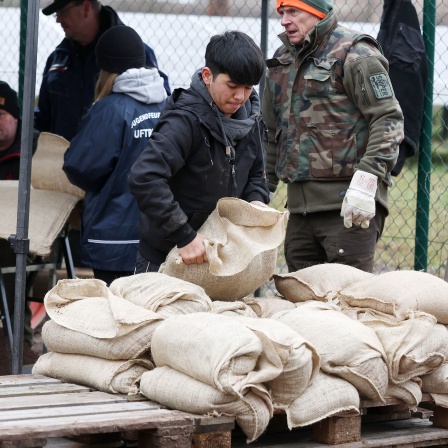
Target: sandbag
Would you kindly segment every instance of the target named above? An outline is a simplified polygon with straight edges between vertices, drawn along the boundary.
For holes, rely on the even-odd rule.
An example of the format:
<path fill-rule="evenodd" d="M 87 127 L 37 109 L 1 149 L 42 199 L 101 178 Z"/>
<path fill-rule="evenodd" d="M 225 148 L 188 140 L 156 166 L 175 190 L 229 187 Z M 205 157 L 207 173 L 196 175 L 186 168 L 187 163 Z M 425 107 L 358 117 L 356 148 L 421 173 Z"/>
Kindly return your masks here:
<path fill-rule="evenodd" d="M 424 272 L 407 270 L 389 272 L 377 275 L 356 283 L 341 290 L 339 296 L 351 306 L 373 309 L 385 313 L 393 315 L 400 320 L 405 319 L 410 310 L 426 312 L 436 317 L 438 323 L 448 324 L 448 283 L 434 275 Z"/>
<path fill-rule="evenodd" d="M 260 318 L 249 318 L 237 316 L 236 320 L 255 332 L 262 342 L 263 346 L 263 355 L 271 359 L 279 357 L 283 365 L 282 370 L 279 375 L 270 380 L 264 382 L 270 392 L 275 409 L 285 409 L 298 397 L 302 394 L 317 375 L 320 365 L 320 359 L 315 348 L 308 343 L 303 337 L 283 323 L 272 319 Z"/>
<path fill-rule="evenodd" d="M 32 370 L 32 374 L 37 375 L 42 375 L 62 380 L 62 381 L 91 387 L 100 391 L 113 393 L 130 394 L 138 394 L 138 384 L 143 373 L 153 369 L 153 365 L 150 361 L 142 359 L 124 360 L 108 360 L 85 355 L 78 355 L 49 352 L 40 356 L 34 365 Z"/>
<path fill-rule="evenodd" d="M 140 392 L 148 398 L 172 409 L 198 414 L 215 414 L 235 416 L 237 423 L 248 439 L 248 442 L 252 442 L 260 436 L 266 428 L 274 412 L 267 391 L 261 389 L 256 392 L 248 391 L 241 397 L 219 391 L 211 386 L 194 379 L 169 367 L 164 367 L 157 367 L 153 370 L 142 375 L 140 386 Z"/>
<path fill-rule="evenodd" d="M 324 301 L 331 300 L 336 297 L 338 291 L 357 282 L 371 278 L 374 275 L 351 266 L 335 263 L 325 263 L 312 266 L 293 272 L 286 274 L 275 274 L 273 277 L 277 291 L 286 299 L 292 302 L 304 302 L 310 300 L 317 300 Z"/>
<path fill-rule="evenodd" d="M 180 314 L 185 314 L 197 312 L 205 312 L 211 310 L 211 300 L 202 288 L 189 282 L 159 273 L 148 272 L 116 279 L 110 285 L 110 291 L 114 294 L 123 298 L 143 308 L 156 312 L 164 317 L 168 317 Z"/>
<path fill-rule="evenodd" d="M 93 279 L 62 279 L 45 295 L 44 302 L 47 314 L 54 321 L 65 328 L 98 338 L 114 338 L 124 335 L 149 322 L 160 320 L 161 316 L 153 312 L 120 297 L 113 295 L 103 280 Z"/>
<path fill-rule="evenodd" d="M 421 383 L 420 379 L 416 378 L 413 380 L 406 381 L 400 384 L 396 384 L 392 383 L 390 384 L 385 396 L 386 399 L 393 398 L 398 399 L 412 408 L 416 408 L 422 399 L 422 394 Z"/>
<path fill-rule="evenodd" d="M 428 374 L 421 376 L 422 386 L 422 391 L 428 393 L 444 394 L 448 394 L 448 360 L 432 372 Z"/>
<path fill-rule="evenodd" d="M 184 264 L 179 254 L 177 247 L 173 248 L 160 268 L 159 272 L 175 277 L 183 279 L 203 287 L 212 300 L 233 300 L 240 299 L 250 294 L 271 278 L 276 269 L 278 247 L 282 244 L 285 234 L 285 228 L 289 212 L 280 212 L 272 208 L 257 206 L 236 198 L 223 198 L 218 201 L 216 208 L 198 231 L 206 237 L 206 250 L 208 262 L 197 264 Z"/>
<path fill-rule="evenodd" d="M 250 306 L 258 317 L 263 318 L 270 318 L 274 314 L 278 312 L 290 309 L 294 309 L 295 305 L 291 302 L 282 298 L 269 298 L 249 297 L 249 296 L 242 299 L 243 302 Z"/>
<path fill-rule="evenodd" d="M 435 317 L 427 313 L 411 311 L 405 320 L 393 320 L 377 316 L 371 313 L 364 315 L 361 319 L 362 323 L 375 331 L 385 351 L 390 379 L 392 383 L 399 384 L 409 381 L 418 376 L 427 374 L 438 368 L 448 357 L 447 349 L 448 331 L 444 325 L 438 324 Z"/>
<path fill-rule="evenodd" d="M 256 318 L 257 316 L 250 306 L 242 301 L 220 301 L 216 300 L 212 301 L 211 312 L 218 314 L 224 314 L 230 316 L 237 316 L 239 315 L 248 317 L 252 317 Z"/>
<path fill-rule="evenodd" d="M 226 393 L 242 396 L 246 391 L 274 378 L 281 373 L 283 366 L 277 353 L 263 353 L 264 347 L 258 336 L 244 325 L 233 318 L 222 314 L 204 313 L 193 313 L 193 314 L 171 317 L 158 326 L 153 335 L 151 351 L 155 363 L 157 367 L 168 366 L 193 378 Z"/>
<path fill-rule="evenodd" d="M 154 320 L 147 323 L 126 334 L 110 339 L 106 339 L 96 338 L 61 326 L 52 320 L 46 321 L 42 328 L 42 339 L 47 349 L 54 352 L 69 354 L 79 354 L 86 355 L 113 360 L 120 360 L 133 359 L 141 357 L 149 358 L 150 347 L 153 333 L 156 327 L 160 324 L 162 317 L 158 320 Z"/>
<path fill-rule="evenodd" d="M 290 406 L 286 409 L 287 421 L 289 429 L 306 426 L 337 414 L 352 415 L 359 415 L 359 411 L 360 401 L 358 393 L 354 386 L 341 378 L 319 371 L 316 377 L 302 395 L 292 402 Z"/>
<path fill-rule="evenodd" d="M 272 318 L 279 320 L 292 328 L 316 348 L 321 360 L 321 370 L 330 374 L 337 375 L 353 384 L 357 389 L 361 397 L 377 401 L 384 401 L 383 397 L 388 385 L 388 375 L 385 353 L 380 341 L 374 331 L 366 326 L 344 315 L 335 305 L 317 301 L 311 301 L 296 305 L 296 309 L 275 314 Z"/>

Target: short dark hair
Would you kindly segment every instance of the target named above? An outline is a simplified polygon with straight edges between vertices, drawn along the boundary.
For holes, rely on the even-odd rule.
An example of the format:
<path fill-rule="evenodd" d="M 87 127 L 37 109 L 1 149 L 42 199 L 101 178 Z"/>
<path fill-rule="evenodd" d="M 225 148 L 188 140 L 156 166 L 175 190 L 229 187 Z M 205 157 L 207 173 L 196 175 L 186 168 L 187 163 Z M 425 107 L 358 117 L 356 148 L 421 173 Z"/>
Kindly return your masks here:
<path fill-rule="evenodd" d="M 206 48 L 205 57 L 205 64 L 212 72 L 214 78 L 221 73 L 225 73 L 229 75 L 232 81 L 239 84 L 246 85 L 257 85 L 260 81 L 265 69 L 265 63 L 262 51 L 250 37 L 243 32 L 235 31 L 226 31 L 224 34 L 212 36 Z"/>

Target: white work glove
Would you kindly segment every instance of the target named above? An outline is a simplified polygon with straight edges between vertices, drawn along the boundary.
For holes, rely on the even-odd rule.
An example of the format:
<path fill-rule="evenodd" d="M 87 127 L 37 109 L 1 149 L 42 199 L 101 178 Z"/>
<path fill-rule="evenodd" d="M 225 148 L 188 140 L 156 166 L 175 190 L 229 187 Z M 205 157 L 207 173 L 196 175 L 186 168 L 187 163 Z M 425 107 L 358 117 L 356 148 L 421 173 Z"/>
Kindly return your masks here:
<path fill-rule="evenodd" d="M 344 219 L 344 227 L 351 228 L 352 224 L 359 225 L 364 229 L 368 229 L 370 221 L 375 215 L 375 196 L 377 188 L 377 176 L 361 170 L 357 170 L 352 179 L 343 201 L 341 209 L 341 215 Z"/>

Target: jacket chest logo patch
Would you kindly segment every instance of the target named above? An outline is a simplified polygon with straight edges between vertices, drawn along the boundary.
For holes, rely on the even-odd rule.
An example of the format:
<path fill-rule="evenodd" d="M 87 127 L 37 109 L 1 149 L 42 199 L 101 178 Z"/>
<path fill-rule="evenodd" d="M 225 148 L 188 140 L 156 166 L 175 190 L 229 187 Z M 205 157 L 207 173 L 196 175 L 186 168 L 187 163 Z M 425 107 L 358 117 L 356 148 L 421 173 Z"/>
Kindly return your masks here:
<path fill-rule="evenodd" d="M 387 77 L 384 73 L 383 73 L 373 75 L 369 78 L 372 88 L 377 99 L 389 98 L 393 96 L 392 88 Z"/>

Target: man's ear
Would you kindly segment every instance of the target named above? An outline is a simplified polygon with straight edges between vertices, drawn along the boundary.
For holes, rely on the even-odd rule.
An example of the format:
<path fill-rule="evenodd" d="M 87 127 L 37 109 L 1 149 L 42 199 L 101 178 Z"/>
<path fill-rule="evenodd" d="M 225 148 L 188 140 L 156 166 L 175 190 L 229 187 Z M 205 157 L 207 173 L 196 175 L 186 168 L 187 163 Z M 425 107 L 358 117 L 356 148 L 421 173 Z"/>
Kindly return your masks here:
<path fill-rule="evenodd" d="M 203 67 L 201 72 L 202 78 L 205 84 L 206 85 L 210 85 L 211 82 L 213 78 L 213 74 L 211 70 L 207 67 Z"/>

